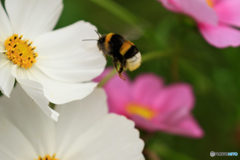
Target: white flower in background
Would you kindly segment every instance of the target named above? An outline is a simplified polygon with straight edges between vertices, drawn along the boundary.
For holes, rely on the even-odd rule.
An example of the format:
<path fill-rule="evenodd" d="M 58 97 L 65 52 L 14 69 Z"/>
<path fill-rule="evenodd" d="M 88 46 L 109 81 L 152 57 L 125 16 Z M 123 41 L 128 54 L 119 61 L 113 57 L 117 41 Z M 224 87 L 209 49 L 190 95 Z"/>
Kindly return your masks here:
<path fill-rule="evenodd" d="M 122 116 L 112 114 L 108 114 L 107 108 L 106 95 L 102 89 L 96 89 L 87 97 L 79 101 L 71 102 L 67 104 L 56 106 L 56 109 L 61 115 L 57 123 L 46 117 L 46 116 L 32 100 L 27 96 L 19 85 L 12 91 L 11 100 L 3 95 L 0 99 L 0 159 L 3 160 L 144 160 L 142 153 L 144 142 L 139 138 L 139 134 L 138 130 L 134 129 L 134 123 Z"/>
<path fill-rule="evenodd" d="M 99 38 L 95 32 L 96 28 L 92 25 L 83 21 L 77 22 L 67 27 L 53 31 L 51 31 L 54 27 L 59 18 L 63 7 L 62 0 L 5 0 L 6 13 L 1 4 L 0 5 L 0 89 L 4 95 L 9 97 L 16 79 L 29 96 L 34 100 L 47 115 L 57 121 L 58 113 L 53 111 L 46 105 L 45 100 L 39 99 L 43 95 L 51 102 L 57 104 L 63 104 L 75 100 L 81 99 L 91 93 L 97 84 L 89 81 L 101 74 L 105 66 L 106 62 L 101 52 L 99 52 L 97 47 L 96 42 L 87 43 L 82 41 L 82 39 L 93 38 Z"/>

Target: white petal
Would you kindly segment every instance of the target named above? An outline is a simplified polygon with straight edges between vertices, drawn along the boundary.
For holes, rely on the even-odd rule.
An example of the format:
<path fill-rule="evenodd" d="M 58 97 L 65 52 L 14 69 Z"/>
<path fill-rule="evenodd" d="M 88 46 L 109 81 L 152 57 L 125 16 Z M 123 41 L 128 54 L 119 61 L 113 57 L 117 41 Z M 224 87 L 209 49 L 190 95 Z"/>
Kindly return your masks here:
<path fill-rule="evenodd" d="M 27 70 L 27 74 L 20 74 L 26 72 L 21 72 L 21 70 L 25 70 L 19 67 L 15 68 L 15 71 L 12 71 L 20 78 L 25 79 L 29 79 L 35 81 L 39 83 L 43 86 L 44 94 L 45 97 L 50 101 L 56 104 L 61 104 L 73 101 L 74 100 L 78 100 L 83 98 L 90 94 L 96 86 L 98 84 L 93 82 L 73 83 L 66 83 L 62 82 L 52 79 L 46 75 L 40 70 L 35 66 L 32 66 L 31 68 Z"/>
<path fill-rule="evenodd" d="M 0 53 L 0 89 L 4 95 L 8 96 L 9 97 L 14 85 L 15 78 L 12 76 L 11 71 L 13 64 L 7 57 L 7 56 L 2 53 Z"/>
<path fill-rule="evenodd" d="M 53 79 L 66 82 L 76 82 L 89 81 L 96 77 L 102 73 L 106 64 L 106 61 L 103 55 L 99 50 L 97 46 L 96 41 L 86 42 L 88 41 L 81 41 L 84 39 L 98 39 L 98 36 L 94 30 L 97 28 L 89 23 L 82 21 L 80 21 L 67 27 L 51 32 L 45 34 L 39 37 L 34 41 L 34 45 L 37 46 L 36 52 L 38 53 L 37 61 L 36 65 L 47 75 Z"/>
<path fill-rule="evenodd" d="M 42 86 L 38 83 L 30 80 L 18 79 L 17 77 L 17 80 L 25 91 L 43 111 L 48 117 L 53 119 L 54 121 L 58 121 L 58 119 L 59 113 L 58 113 L 50 108 L 48 105 L 49 103 L 45 96 L 43 94 L 43 90 Z"/>
<path fill-rule="evenodd" d="M 107 115 L 107 106 L 106 95 L 103 90 L 104 89 L 95 89 L 90 95 L 80 101 L 75 101 L 67 104 L 61 105 L 56 106 L 56 111 L 60 113 L 61 115 L 59 119 L 59 121 L 56 125 L 56 131 L 57 135 L 56 144 L 56 152 L 59 157 L 61 157 L 65 154 L 68 149 L 76 140 L 78 136 L 82 134 L 90 128 L 105 116 Z"/>
<path fill-rule="evenodd" d="M 26 156 L 32 156 L 24 158 L 27 159 L 37 159 L 40 154 L 40 156 L 48 154 L 52 154 L 54 150 L 54 121 L 50 120 L 31 99 L 23 90 L 18 84 L 14 89 L 11 95 L 11 98 L 1 97 L 0 100 L 0 118 L 6 119 L 7 125 L 4 121 L 0 120 L 1 124 L 0 123 L 1 128 L 0 135 L 0 144 L 2 145 L 4 140 L 10 144 L 5 146 L 11 146 L 8 150 L 14 152 L 13 155 L 17 157 L 16 160 L 20 159 L 25 159 L 23 158 L 17 156 L 23 154 Z M 8 131 L 9 136 L 3 135 L 3 131 Z M 17 148 L 14 151 L 14 145 Z M 31 143 L 31 147 L 29 146 Z"/>
<path fill-rule="evenodd" d="M 63 7 L 62 0 L 6 0 L 5 3 L 6 9 L 8 13 L 10 20 L 12 24 L 14 33 L 21 34 L 31 40 L 34 40 L 35 37 L 44 33 L 52 30 L 56 24 L 58 20 L 61 13 Z"/>
<path fill-rule="evenodd" d="M 109 115 L 102 119 L 88 130 L 84 132 L 84 134 L 79 135 L 79 138 L 75 140 L 75 141 L 64 156 L 63 159 L 69 160 L 73 159 L 96 160 L 96 159 L 101 160 L 144 160 L 144 158 L 141 152 L 142 152 L 144 145 L 143 141 L 139 139 L 139 133 L 134 127 L 134 123 L 131 121 L 126 119 L 125 117 L 112 114 Z"/>
<path fill-rule="evenodd" d="M 29 72 L 30 69 L 26 69 L 18 66 L 19 65 L 14 65 L 11 71 L 12 71 L 12 75 L 15 77 L 17 77 L 21 79 L 30 79 Z"/>
<path fill-rule="evenodd" d="M 7 38 L 8 38 L 13 34 L 12 27 L 5 11 L 3 8 L 2 3 L 0 3 L 0 25 L 1 23 L 0 28 L 0 42 L 3 44 Z"/>
<path fill-rule="evenodd" d="M 28 140 L 26 136 L 22 133 L 22 131 L 17 128 L 17 126 L 9 121 L 5 117 L 1 117 L 0 120 L 0 158 L 5 160 L 9 160 L 30 159 L 37 158 L 38 156 L 34 150 L 34 149 L 31 144 Z M 0 106 L 0 107 L 4 107 L 7 108 L 10 106 Z"/>
<path fill-rule="evenodd" d="M 0 43 L 0 53 L 5 53 L 6 52 L 4 44 L 1 42 Z"/>
<path fill-rule="evenodd" d="M 12 74 L 15 76 L 18 82 L 25 91 L 33 100 L 43 111 L 46 115 L 56 121 L 58 120 L 58 118 L 59 114 L 55 111 L 53 110 L 48 106 L 49 102 L 45 96 L 44 97 L 43 89 L 42 85 L 37 82 L 30 80 L 25 77 L 25 79 L 20 78 L 23 76 L 20 76 L 16 73 L 18 73 L 18 69 L 19 67 L 19 71 L 25 70 L 26 76 L 28 71 L 29 70 L 23 69 L 21 68 L 16 65 L 15 65 L 12 70 Z M 19 73 L 21 73 L 20 71 Z"/>

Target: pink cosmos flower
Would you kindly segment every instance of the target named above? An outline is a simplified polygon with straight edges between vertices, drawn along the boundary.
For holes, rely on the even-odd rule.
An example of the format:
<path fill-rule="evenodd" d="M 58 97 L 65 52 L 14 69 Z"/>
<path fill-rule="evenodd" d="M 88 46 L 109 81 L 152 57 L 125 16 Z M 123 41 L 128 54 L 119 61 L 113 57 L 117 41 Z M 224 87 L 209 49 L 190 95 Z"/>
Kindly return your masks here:
<path fill-rule="evenodd" d="M 162 79 L 152 74 L 142 74 L 135 79 L 132 83 L 127 76 L 128 75 L 123 75 L 126 77 L 126 81 L 124 81 L 117 76 L 117 75 L 110 79 L 104 86 L 104 88 L 108 96 L 108 103 L 110 112 L 115 113 L 126 116 L 134 121 L 138 127 L 146 130 L 150 132 L 161 130 L 171 133 L 198 138 L 203 137 L 203 131 L 197 123 L 191 114 L 191 110 L 193 109 L 194 105 L 194 96 L 192 91 L 191 86 L 183 83 L 179 83 L 171 85 L 166 87 Z M 99 81 L 108 74 L 111 69 L 108 67 L 102 75 L 95 79 L 95 81 Z"/>
<path fill-rule="evenodd" d="M 240 31 L 231 26 L 240 27 L 240 0 L 158 0 L 168 9 L 174 12 L 182 13 L 188 15 L 196 20 L 199 29 L 201 33 L 208 43 L 216 47 L 221 48 L 231 46 L 236 47 L 240 45 Z"/>

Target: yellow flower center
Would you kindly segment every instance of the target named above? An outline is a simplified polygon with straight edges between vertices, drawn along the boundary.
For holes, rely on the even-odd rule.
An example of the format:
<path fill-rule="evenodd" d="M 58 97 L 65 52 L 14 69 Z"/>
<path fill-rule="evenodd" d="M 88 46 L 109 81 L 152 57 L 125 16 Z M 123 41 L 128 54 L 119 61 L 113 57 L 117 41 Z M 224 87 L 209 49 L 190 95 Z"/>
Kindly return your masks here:
<path fill-rule="evenodd" d="M 214 7 L 214 4 L 212 0 L 206 0 L 207 4 L 212 8 Z"/>
<path fill-rule="evenodd" d="M 36 61 L 35 58 L 39 55 L 33 50 L 37 48 L 31 46 L 32 42 L 28 43 L 29 40 L 22 40 L 22 36 L 23 35 L 19 36 L 16 34 L 14 34 L 6 40 L 4 44 L 7 51 L 5 54 L 13 63 L 26 69 L 31 67 Z"/>
<path fill-rule="evenodd" d="M 55 157 L 55 153 L 52 157 L 48 155 L 46 155 L 43 159 L 40 155 L 39 158 L 36 160 L 60 160 L 56 158 Z"/>
<path fill-rule="evenodd" d="M 128 114 L 133 115 L 137 115 L 146 119 L 149 120 L 153 118 L 157 115 L 157 112 L 153 110 L 152 109 L 145 106 L 138 105 L 138 104 L 131 103 L 127 105 L 126 110 Z"/>

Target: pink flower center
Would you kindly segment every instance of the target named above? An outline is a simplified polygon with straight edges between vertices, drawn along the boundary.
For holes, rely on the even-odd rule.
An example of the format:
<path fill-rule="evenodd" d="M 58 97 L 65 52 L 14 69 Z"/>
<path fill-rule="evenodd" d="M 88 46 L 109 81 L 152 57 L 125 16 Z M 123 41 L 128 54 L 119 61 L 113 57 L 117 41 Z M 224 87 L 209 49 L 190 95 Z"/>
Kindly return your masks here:
<path fill-rule="evenodd" d="M 206 0 L 207 3 L 212 9 L 214 6 L 213 0 Z"/>
<path fill-rule="evenodd" d="M 155 117 L 157 113 L 157 112 L 152 109 L 148 107 L 133 103 L 131 103 L 127 105 L 126 110 L 129 115 L 137 115 L 146 119 L 149 120 Z"/>

